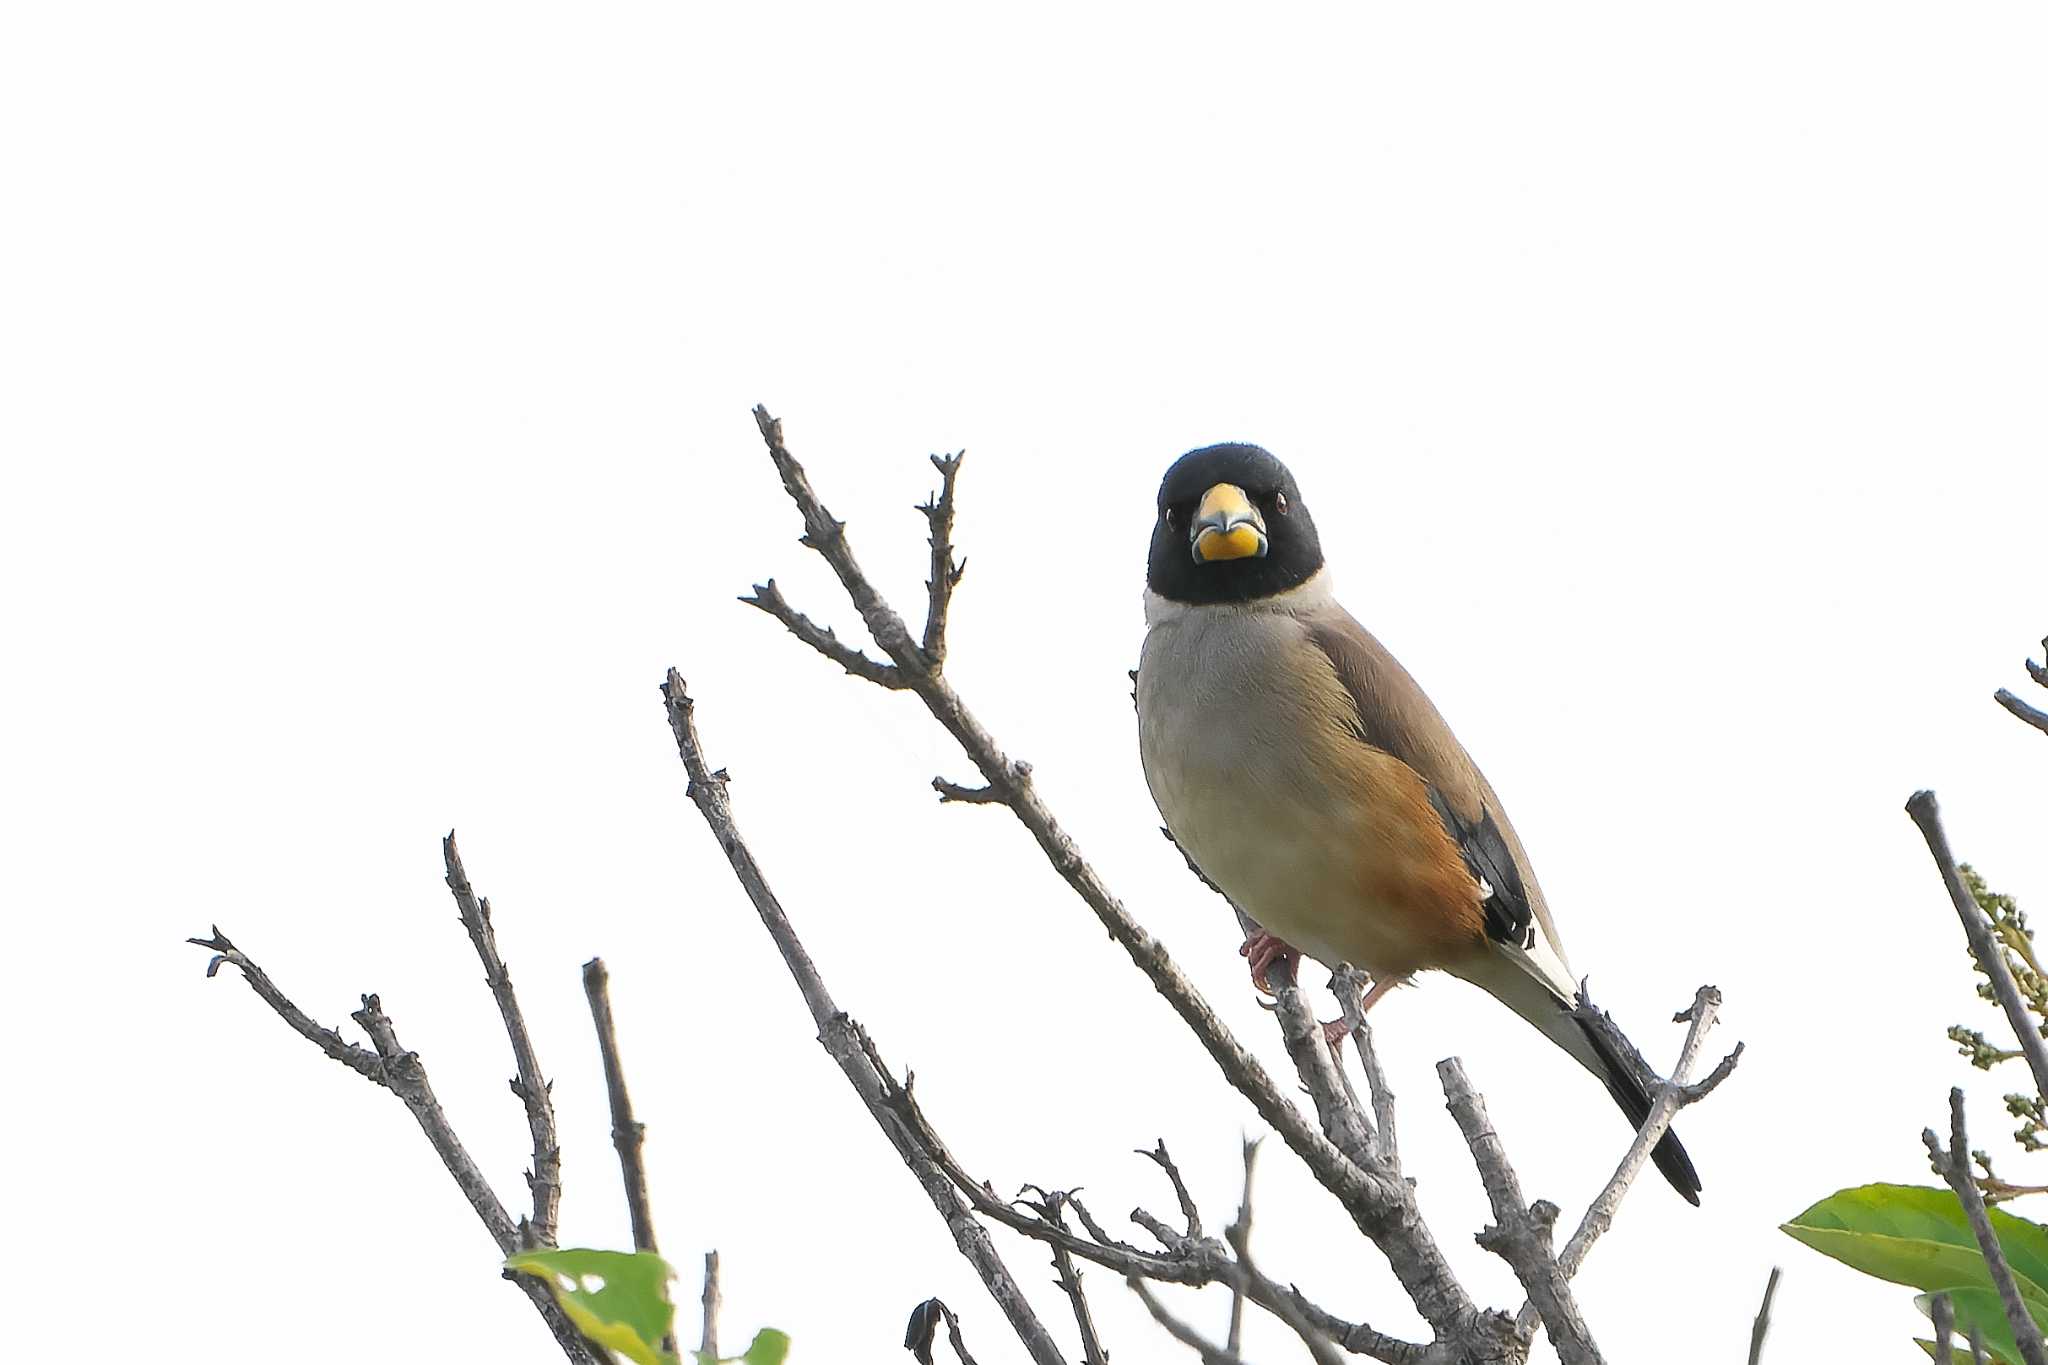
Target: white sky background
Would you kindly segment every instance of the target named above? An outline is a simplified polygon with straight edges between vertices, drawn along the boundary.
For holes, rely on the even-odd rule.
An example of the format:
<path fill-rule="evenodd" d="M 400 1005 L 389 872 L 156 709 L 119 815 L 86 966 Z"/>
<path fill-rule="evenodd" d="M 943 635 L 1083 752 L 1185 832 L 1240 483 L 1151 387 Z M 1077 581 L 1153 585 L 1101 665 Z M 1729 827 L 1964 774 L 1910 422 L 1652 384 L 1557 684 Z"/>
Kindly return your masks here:
<path fill-rule="evenodd" d="M 1959 933 L 1902 801 L 1937 787 L 1958 849 L 2041 912 L 2043 741 L 1990 704 L 2042 635 L 2048 285 L 2041 10 L 2033 6 L 1319 7 L 1312 10 L 751 6 L 16 6 L 0 22 L 0 370 L 8 460 L 0 517 L 10 1084 L 10 1247 L 18 1354 L 314 1361 L 553 1358 L 535 1315 L 496 1279 L 494 1250 L 399 1104 L 318 1055 L 182 939 L 218 923 L 326 1023 L 376 989 L 508 1203 L 528 1154 L 502 1033 L 439 876 L 437 836 L 453 826 L 496 920 L 563 1117 L 567 1241 L 628 1241 L 578 964 L 606 955 L 668 1253 L 724 1252 L 729 1342 L 768 1322 L 793 1332 L 800 1361 L 895 1360 L 907 1310 L 934 1292 L 958 1308 L 983 1362 L 1022 1359 L 937 1220 L 825 1056 L 771 946 L 684 795 L 655 684 L 681 666 L 748 833 L 840 1002 L 866 1023 L 977 1174 L 1087 1188 L 1104 1217 L 1172 1200 L 1137 1148 L 1165 1136 L 1214 1224 L 1228 1221 L 1247 1111 L 1003 811 L 938 807 L 926 783 L 972 773 L 916 703 L 848 680 L 732 599 L 769 574 L 821 620 L 857 626 L 780 494 L 747 410 L 766 402 L 897 604 L 919 607 L 928 452 L 965 447 L 952 676 L 1119 893 L 1274 1068 L 1286 1062 L 1246 983 L 1231 919 L 1155 833 L 1127 700 L 1153 487 L 1175 454 L 1223 438 L 1264 442 L 1297 470 L 1347 603 L 1419 676 L 1508 800 L 1581 972 L 1656 1059 L 1677 1046 L 1668 1018 L 1704 980 L 1727 991 L 1723 1045 L 1750 1044 L 1738 1078 L 1681 1126 L 1707 1183 L 1699 1212 L 1646 1179 L 1579 1282 L 1609 1360 L 1738 1360 L 1768 1267 L 1786 1266 L 1768 1360 L 1912 1360 L 1910 1293 L 1841 1271 L 1774 1230 L 1817 1197 L 1866 1179 L 1930 1180 L 1917 1138 L 1965 1070 L 1941 1034 L 1974 1006 Z M 1376 1012 L 1426 1210 L 1481 1299 L 1519 1303 L 1506 1269 L 1469 1243 L 1484 1204 L 1431 1069 L 1462 1054 L 1530 1188 L 1577 1215 L 1628 1136 L 1597 1086 L 1482 996 L 1433 980 Z M 1383 1267 L 1276 1143 L 1264 1159 L 1257 1239 L 1269 1270 L 1392 1332 L 1419 1327 Z M 1099 1272 L 1088 1280 L 1117 1360 L 1188 1360 Z M 1071 1332 L 1038 1249 L 1001 1243 L 1063 1338 Z M 1976 1135 L 2007 1150 L 1994 1077 L 1973 1086 Z M 1295 1359 L 1291 1338 L 1259 1327 L 1254 1358 Z M 1188 1309 L 1220 1332 L 1222 1297 Z"/>

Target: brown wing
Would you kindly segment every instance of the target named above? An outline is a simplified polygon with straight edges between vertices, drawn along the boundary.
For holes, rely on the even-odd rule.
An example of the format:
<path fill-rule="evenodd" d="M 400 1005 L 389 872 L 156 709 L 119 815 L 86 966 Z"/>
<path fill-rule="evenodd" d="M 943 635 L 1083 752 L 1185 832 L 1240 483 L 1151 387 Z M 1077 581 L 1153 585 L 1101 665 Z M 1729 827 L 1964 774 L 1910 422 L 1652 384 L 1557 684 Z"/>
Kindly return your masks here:
<path fill-rule="evenodd" d="M 1357 710 L 1360 740 L 1403 761 L 1427 783 L 1433 806 L 1472 872 L 1493 890 L 1485 906 L 1488 934 L 1503 943 L 1522 939 L 1536 923 L 1561 959 L 1564 953 L 1526 854 L 1495 793 L 1419 685 L 1374 636 L 1334 602 L 1306 621 L 1313 641 L 1329 659 Z"/>

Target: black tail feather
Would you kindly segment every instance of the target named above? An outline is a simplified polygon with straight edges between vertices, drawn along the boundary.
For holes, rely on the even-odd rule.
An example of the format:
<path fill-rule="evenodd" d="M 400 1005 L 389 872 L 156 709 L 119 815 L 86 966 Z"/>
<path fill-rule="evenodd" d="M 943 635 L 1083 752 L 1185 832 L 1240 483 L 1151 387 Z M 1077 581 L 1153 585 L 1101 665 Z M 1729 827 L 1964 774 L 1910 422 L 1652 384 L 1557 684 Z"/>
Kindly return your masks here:
<path fill-rule="evenodd" d="M 1645 1086 L 1638 1069 L 1621 1056 L 1603 1032 L 1582 1016 L 1575 1016 L 1603 1065 L 1606 1088 L 1634 1127 L 1639 1129 L 1650 1113 L 1654 1100 Z M 1660 1172 L 1677 1192 L 1695 1207 L 1699 1205 L 1702 1186 L 1694 1165 L 1674 1131 L 1667 1131 L 1652 1150 L 1652 1160 Z"/>

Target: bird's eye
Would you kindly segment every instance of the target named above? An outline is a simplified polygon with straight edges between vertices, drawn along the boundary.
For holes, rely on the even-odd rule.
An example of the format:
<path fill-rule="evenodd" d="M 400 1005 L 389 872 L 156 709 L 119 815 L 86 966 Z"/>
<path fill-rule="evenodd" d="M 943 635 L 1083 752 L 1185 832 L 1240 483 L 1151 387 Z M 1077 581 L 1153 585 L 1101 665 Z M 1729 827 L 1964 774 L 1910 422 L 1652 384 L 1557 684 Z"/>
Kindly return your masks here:
<path fill-rule="evenodd" d="M 1284 492 L 1276 492 L 1274 499 L 1274 508 L 1277 515 L 1283 515 L 1287 513 L 1289 504 Z"/>
<path fill-rule="evenodd" d="M 1172 507 L 1166 507 L 1161 510 L 1162 519 L 1169 530 L 1176 528 L 1180 520 L 1180 514 L 1179 509 Z"/>

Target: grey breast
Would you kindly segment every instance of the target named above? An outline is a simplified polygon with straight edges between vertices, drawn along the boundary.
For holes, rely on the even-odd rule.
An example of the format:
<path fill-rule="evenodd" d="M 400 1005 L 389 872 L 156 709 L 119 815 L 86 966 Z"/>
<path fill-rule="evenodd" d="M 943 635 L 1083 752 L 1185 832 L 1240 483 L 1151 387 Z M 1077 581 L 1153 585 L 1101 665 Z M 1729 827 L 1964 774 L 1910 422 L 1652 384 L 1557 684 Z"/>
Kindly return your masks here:
<path fill-rule="evenodd" d="M 1140 663 L 1138 695 L 1141 760 L 1152 795 L 1174 836 L 1202 870 L 1242 911 L 1306 949 L 1327 935 L 1316 911 L 1344 874 L 1330 855 L 1342 843 L 1331 826 L 1346 802 L 1321 780 L 1309 756 L 1319 748 L 1307 729 L 1320 723 L 1304 692 L 1302 654 L 1314 648 L 1301 621 L 1291 612 L 1212 608 L 1161 612 L 1146 636 Z"/>

